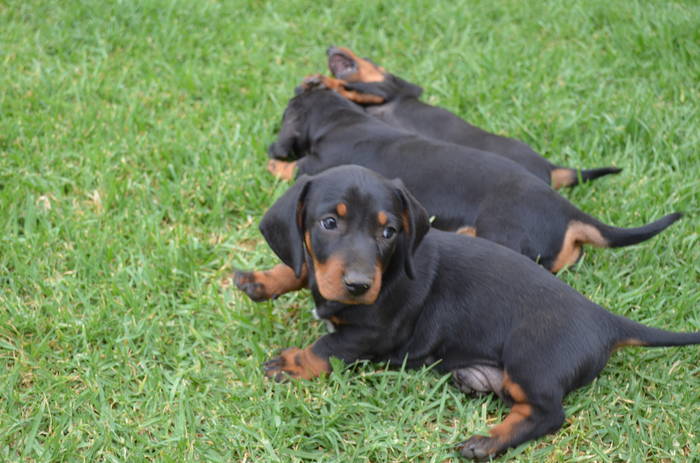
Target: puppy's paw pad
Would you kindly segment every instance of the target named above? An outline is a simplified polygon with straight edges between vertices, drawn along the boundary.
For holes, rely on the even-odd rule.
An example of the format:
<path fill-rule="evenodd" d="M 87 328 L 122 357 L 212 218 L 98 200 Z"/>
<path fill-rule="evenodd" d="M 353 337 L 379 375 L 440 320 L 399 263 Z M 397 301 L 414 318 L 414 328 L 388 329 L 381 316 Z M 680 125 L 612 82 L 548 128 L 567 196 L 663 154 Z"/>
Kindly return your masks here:
<path fill-rule="evenodd" d="M 494 439 L 486 436 L 475 435 L 467 440 L 460 443 L 457 447 L 463 457 L 478 460 L 487 459 L 495 453 L 495 444 Z"/>

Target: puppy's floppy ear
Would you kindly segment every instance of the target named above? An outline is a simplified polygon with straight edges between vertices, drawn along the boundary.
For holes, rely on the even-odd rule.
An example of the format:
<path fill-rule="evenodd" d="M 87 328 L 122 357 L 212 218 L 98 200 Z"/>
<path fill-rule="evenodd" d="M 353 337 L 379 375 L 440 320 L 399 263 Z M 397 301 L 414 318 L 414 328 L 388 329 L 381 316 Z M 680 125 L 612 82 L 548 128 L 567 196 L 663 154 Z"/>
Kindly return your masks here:
<path fill-rule="evenodd" d="M 259 226 L 261 232 L 269 245 L 275 253 L 285 264 L 293 269 L 296 277 L 300 277 L 304 259 L 304 243 L 303 239 L 304 229 L 304 213 L 305 201 L 311 182 L 311 176 L 303 175 L 272 206 L 265 214 Z"/>
<path fill-rule="evenodd" d="M 405 270 L 408 277 L 413 279 L 415 274 L 413 267 L 413 255 L 415 251 L 425 235 L 430 230 L 430 224 L 428 215 L 425 209 L 406 188 L 400 179 L 394 179 L 392 182 L 396 188 L 402 204 L 402 231 L 399 244 L 400 250 L 404 257 Z"/>

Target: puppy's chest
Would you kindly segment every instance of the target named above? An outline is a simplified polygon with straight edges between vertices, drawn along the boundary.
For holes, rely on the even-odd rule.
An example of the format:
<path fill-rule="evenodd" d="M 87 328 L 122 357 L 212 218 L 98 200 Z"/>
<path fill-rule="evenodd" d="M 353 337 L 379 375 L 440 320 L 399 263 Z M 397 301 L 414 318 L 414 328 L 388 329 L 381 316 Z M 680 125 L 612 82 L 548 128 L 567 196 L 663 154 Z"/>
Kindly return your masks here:
<path fill-rule="evenodd" d="M 319 313 L 318 309 L 314 308 L 313 310 L 312 308 L 312 314 L 316 320 L 321 320 L 325 323 L 327 330 L 328 333 L 334 333 L 336 330 L 336 326 L 331 319 L 332 318 L 336 318 L 338 317 L 332 315 L 328 318 L 323 318 Z"/>
<path fill-rule="evenodd" d="M 333 333 L 337 331 L 341 326 L 348 325 L 352 322 L 354 323 L 358 322 L 362 324 L 361 320 L 357 320 L 357 314 L 347 313 L 344 306 L 336 306 L 335 303 L 325 304 L 318 305 L 311 311 L 315 319 L 323 321 L 326 325 L 328 332 Z"/>

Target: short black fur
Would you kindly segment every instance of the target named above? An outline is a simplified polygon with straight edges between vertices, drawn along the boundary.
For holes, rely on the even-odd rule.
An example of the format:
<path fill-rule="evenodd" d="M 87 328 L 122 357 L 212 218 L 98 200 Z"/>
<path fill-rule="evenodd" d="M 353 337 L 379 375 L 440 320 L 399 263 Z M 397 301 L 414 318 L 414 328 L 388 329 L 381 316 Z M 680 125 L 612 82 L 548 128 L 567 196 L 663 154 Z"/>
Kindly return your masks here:
<path fill-rule="evenodd" d="M 375 82 L 346 82 L 345 87 L 360 93 L 381 96 L 384 100 L 384 104 L 364 105 L 367 112 L 390 125 L 438 140 L 459 144 L 503 156 L 517 163 L 548 184 L 552 183 L 558 186 L 573 186 L 579 184 L 579 178 L 584 182 L 606 175 L 620 172 L 621 168 L 611 167 L 579 170 L 555 165 L 539 154 L 528 145 L 518 140 L 494 134 L 470 124 L 448 110 L 421 101 L 422 88 L 391 73 L 384 72 L 385 80 Z M 344 55 L 347 60 L 359 59 L 348 55 L 342 48 L 330 47 L 327 52 L 329 59 L 329 69 L 337 78 L 344 78 L 330 62 L 335 55 Z M 561 170 L 565 183 L 557 185 L 558 180 L 551 178 L 554 170 Z"/>
<path fill-rule="evenodd" d="M 318 359 L 339 358 L 347 362 L 369 360 L 414 368 L 437 363 L 437 371 L 452 372 L 459 387 L 466 391 L 494 392 L 514 408 L 503 424 L 492 428 L 490 437 L 475 436 L 459 445 L 462 455 L 473 458 L 487 458 L 519 444 L 557 430 L 565 419 L 561 400 L 569 392 L 594 380 L 615 348 L 627 345 L 667 346 L 700 343 L 700 333 L 674 333 L 647 327 L 604 310 L 528 259 L 490 241 L 429 229 L 427 214 L 413 196 L 399 185 L 361 167 L 341 166 L 304 180 L 309 193 L 301 200 L 299 187 L 290 189 L 266 215 L 263 223 L 278 230 L 265 234 L 271 247 L 284 260 L 289 259 L 285 247 L 304 247 L 302 242 L 290 242 L 287 236 L 299 236 L 293 231 L 298 225 L 296 213 L 286 205 L 303 202 L 303 225 L 312 245 L 304 250 L 317 315 L 333 323 L 335 332 L 321 337 L 310 349 Z M 351 246 L 353 255 L 362 255 L 371 262 L 380 258 L 383 269 L 380 291 L 374 304 L 359 305 L 324 299 L 318 290 L 312 255 L 347 251 Z M 371 218 L 382 212 L 399 231 L 399 238 L 408 231 L 408 245 L 393 245 L 383 249 Z M 347 203 L 348 213 L 342 220 L 342 233 L 328 235 L 317 224 L 339 202 Z M 266 375 L 279 380 L 292 373 L 278 357 L 266 364 Z M 415 273 L 413 280 L 407 277 L 403 264 L 410 255 Z M 402 217 L 407 215 L 409 230 L 402 226 Z"/>
<path fill-rule="evenodd" d="M 561 257 L 565 243 L 565 234 L 575 221 L 588 225 L 601 232 L 597 239 L 571 238 L 572 247 L 587 243 L 612 247 L 632 244 L 649 238 L 679 219 L 681 214 L 673 214 L 639 229 L 624 229 L 608 226 L 583 212 L 519 165 L 505 158 L 475 149 L 422 137 L 390 126 L 365 113 L 359 107 L 330 90 L 322 88 L 310 88 L 291 99 L 285 113 L 278 140 L 270 146 L 269 153 L 272 158 L 286 159 L 290 156 L 300 159 L 297 164 L 299 174 L 315 174 L 331 167 L 346 164 L 362 165 L 388 177 L 398 177 L 435 219 L 432 226 L 452 232 L 462 227 L 474 227 L 478 236 L 502 244 L 539 262 L 546 268 L 556 271 L 572 263 Z"/>

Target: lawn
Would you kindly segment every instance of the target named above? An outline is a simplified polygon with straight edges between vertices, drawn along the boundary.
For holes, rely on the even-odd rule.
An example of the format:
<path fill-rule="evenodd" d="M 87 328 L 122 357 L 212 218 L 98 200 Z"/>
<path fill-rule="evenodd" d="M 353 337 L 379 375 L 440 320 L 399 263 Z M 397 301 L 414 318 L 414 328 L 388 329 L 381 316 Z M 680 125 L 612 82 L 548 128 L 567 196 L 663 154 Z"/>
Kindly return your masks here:
<path fill-rule="evenodd" d="M 650 242 L 618 250 L 589 250 L 579 267 L 560 276 L 594 301 L 641 322 L 674 330 L 700 330 L 700 5 L 694 1 L 593 0 L 406 2 L 132 1 L 0 1 L 0 462 L 224 461 L 229 462 L 458 462 L 452 445 L 502 419 L 507 409 L 493 397 L 469 399 L 433 370 L 397 371 L 373 364 L 337 367 L 329 377 L 313 382 L 273 384 L 263 378 L 260 365 L 280 347 L 309 345 L 325 328 L 309 314 L 312 303 L 307 290 L 256 305 L 230 286 L 230 269 L 268 266 L 277 262 L 256 228 L 265 209 L 288 187 L 265 172 L 266 152 L 294 86 L 307 74 L 325 71 L 325 48 L 332 44 L 348 46 L 425 89 L 425 100 L 449 108 L 482 128 L 523 139 L 553 161 L 572 166 L 620 166 L 624 172 L 563 193 L 584 210 L 616 226 L 635 226 L 680 209 L 687 217 Z M 519 461 L 689 461 L 700 456 L 700 346 L 674 349 L 629 349 L 615 354 L 596 382 L 566 397 L 567 421 L 560 432 L 506 453 Z"/>

